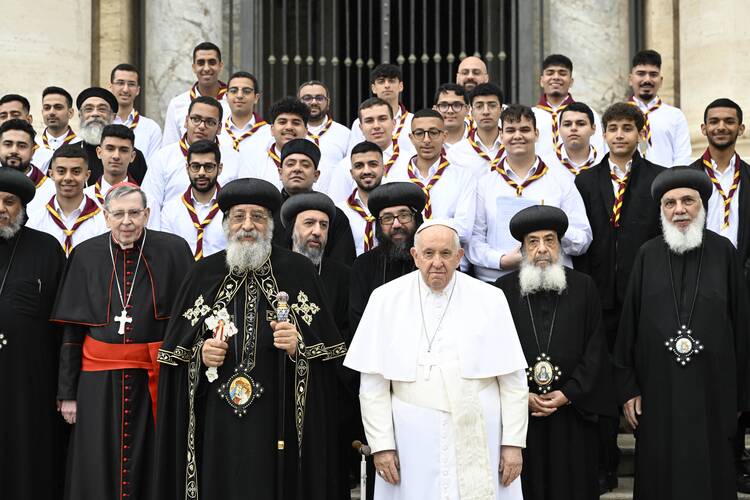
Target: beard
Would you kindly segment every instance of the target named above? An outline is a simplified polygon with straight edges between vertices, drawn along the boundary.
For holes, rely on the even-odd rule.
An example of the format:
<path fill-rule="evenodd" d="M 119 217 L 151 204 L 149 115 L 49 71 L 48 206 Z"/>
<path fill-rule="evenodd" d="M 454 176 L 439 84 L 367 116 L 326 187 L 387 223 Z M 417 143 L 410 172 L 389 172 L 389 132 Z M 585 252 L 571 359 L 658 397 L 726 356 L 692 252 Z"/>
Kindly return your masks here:
<path fill-rule="evenodd" d="M 24 222 L 26 214 L 25 208 L 22 207 L 16 217 L 11 219 L 10 215 L 0 215 L 0 221 L 8 222 L 7 226 L 0 227 L 0 239 L 7 240 L 13 238 L 20 230 Z"/>
<path fill-rule="evenodd" d="M 190 179 L 191 188 L 200 193 L 207 193 L 213 190 L 217 183 L 217 178 L 209 179 L 208 184 L 204 187 L 199 187 L 195 179 Z"/>
<path fill-rule="evenodd" d="M 224 220 L 223 225 L 225 235 L 227 239 L 226 260 L 226 264 L 233 273 L 238 274 L 244 274 L 255 270 L 261 267 L 270 255 L 272 246 L 273 224 L 273 220 L 269 220 L 265 233 L 262 233 L 256 229 L 249 231 L 239 230 L 234 235 L 229 235 L 228 220 Z M 242 238 L 249 237 L 255 238 L 252 242 L 246 241 L 242 241 Z"/>
<path fill-rule="evenodd" d="M 307 257 L 315 266 L 319 266 L 321 263 L 325 247 L 325 242 L 318 239 L 321 244 L 321 246 L 314 248 L 309 247 L 301 238 L 295 230 L 292 235 L 293 251 Z"/>
<path fill-rule="evenodd" d="M 522 260 L 519 274 L 520 290 L 523 296 L 540 292 L 549 291 L 561 294 L 565 289 L 567 285 L 565 271 L 560 259 L 561 255 L 559 253 L 557 262 L 553 263 L 549 263 L 546 267 L 541 267 L 530 262 L 525 258 Z"/>
<path fill-rule="evenodd" d="M 414 245 L 414 232 L 409 231 L 403 227 L 392 229 L 390 236 L 384 234 L 379 223 L 376 223 L 376 237 L 387 259 L 397 261 L 408 261 L 412 260 L 410 250 Z M 391 236 L 395 233 L 402 233 L 407 235 L 406 239 L 400 242 L 394 242 Z M 415 227 L 421 226 L 421 213 L 415 216 Z"/>
<path fill-rule="evenodd" d="M 7 160 L 7 158 L 4 160 L 0 160 L 0 167 L 5 167 L 14 169 L 24 173 L 30 168 L 31 164 L 31 160 L 25 162 L 20 159 L 20 157 L 13 157 L 18 159 L 19 163 L 18 165 L 10 165 Z"/>
<path fill-rule="evenodd" d="M 697 216 L 683 231 L 674 224 L 676 222 L 683 219 L 678 218 L 678 220 L 668 221 L 662 211 L 661 218 L 663 237 L 669 248 L 674 253 L 680 255 L 699 247 L 702 243 L 706 216 L 705 210 L 702 206 Z"/>
<path fill-rule="evenodd" d="M 78 134 L 86 144 L 95 145 L 99 145 L 101 142 L 101 138 L 104 127 L 109 124 L 106 121 L 98 117 L 93 117 L 83 122 L 80 127 Z"/>

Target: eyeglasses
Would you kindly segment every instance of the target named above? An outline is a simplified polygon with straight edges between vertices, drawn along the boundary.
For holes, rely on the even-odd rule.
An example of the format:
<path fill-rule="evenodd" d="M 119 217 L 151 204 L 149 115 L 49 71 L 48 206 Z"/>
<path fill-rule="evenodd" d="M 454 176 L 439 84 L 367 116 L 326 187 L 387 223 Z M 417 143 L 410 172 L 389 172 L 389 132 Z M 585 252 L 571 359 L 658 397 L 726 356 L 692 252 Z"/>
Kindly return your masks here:
<path fill-rule="evenodd" d="M 239 93 L 250 95 L 254 94 L 256 91 L 255 89 L 248 87 L 234 87 L 234 86 L 228 88 L 227 93 L 231 95 L 235 95 Z"/>
<path fill-rule="evenodd" d="M 436 128 L 432 128 L 428 130 L 420 129 L 416 129 L 411 132 L 414 137 L 419 140 L 423 140 L 426 134 L 431 139 L 437 139 L 441 135 L 443 131 Z"/>
<path fill-rule="evenodd" d="M 229 215 L 229 219 L 232 224 L 243 224 L 247 219 L 249 215 L 252 224 L 264 224 L 268 221 L 269 217 L 267 213 L 256 211 L 250 212 L 249 214 L 239 211 L 241 212 L 236 212 Z"/>
<path fill-rule="evenodd" d="M 450 110 L 456 112 L 460 112 L 466 105 L 464 102 L 457 101 L 453 102 L 440 102 L 436 104 L 437 110 L 444 113 Z"/>
<path fill-rule="evenodd" d="M 378 219 L 382 227 L 383 226 L 389 226 L 393 224 L 396 218 L 402 224 L 406 224 L 410 222 L 414 219 L 414 212 L 402 212 L 395 216 L 391 214 L 387 214 L 382 216 Z"/>
<path fill-rule="evenodd" d="M 191 173 L 199 173 L 202 168 L 206 173 L 212 173 L 216 170 L 218 165 L 215 163 L 203 163 L 193 162 L 187 165 Z"/>
<path fill-rule="evenodd" d="M 111 218 L 117 221 L 123 220 L 126 215 L 131 219 L 136 219 L 141 217 L 145 213 L 146 209 L 132 209 L 127 211 L 121 210 L 111 212 L 107 212 Z"/>
<path fill-rule="evenodd" d="M 305 95 L 300 98 L 301 101 L 305 103 L 309 103 L 313 102 L 313 101 L 322 103 L 327 101 L 329 97 L 322 95 Z"/>
<path fill-rule="evenodd" d="M 218 120 L 211 118 L 204 118 L 200 116 L 196 115 L 192 115 L 188 118 L 192 124 L 197 127 L 202 123 L 206 125 L 206 127 L 214 127 L 218 125 Z"/>
<path fill-rule="evenodd" d="M 102 104 L 97 106 L 91 105 L 87 105 L 80 109 L 83 114 L 88 114 L 96 111 L 101 114 L 107 114 L 111 112 L 111 108 L 106 104 Z"/>

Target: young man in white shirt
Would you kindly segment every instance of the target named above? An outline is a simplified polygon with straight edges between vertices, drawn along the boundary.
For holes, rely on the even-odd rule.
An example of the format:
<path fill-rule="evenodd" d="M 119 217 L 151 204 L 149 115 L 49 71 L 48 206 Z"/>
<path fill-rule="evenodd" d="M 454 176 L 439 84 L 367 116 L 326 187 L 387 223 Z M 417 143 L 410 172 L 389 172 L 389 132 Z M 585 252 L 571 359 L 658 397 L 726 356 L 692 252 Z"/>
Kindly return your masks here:
<path fill-rule="evenodd" d="M 166 146 L 178 141 L 185 131 L 185 119 L 190 103 L 200 96 L 210 96 L 220 102 L 224 109 L 224 115 L 229 115 L 229 110 L 225 97 L 227 85 L 218 79 L 223 67 L 221 51 L 218 46 L 210 42 L 202 42 L 193 49 L 192 60 L 192 70 L 197 80 L 190 89 L 174 97 L 169 103 L 165 119 L 162 146 Z"/>
<path fill-rule="evenodd" d="M 466 91 L 463 87 L 455 83 L 444 83 L 437 89 L 435 97 L 435 103 L 432 109 L 437 111 L 442 115 L 446 131 L 446 137 L 443 147 L 448 152 L 452 146 L 467 138 L 469 134 L 476 126 L 469 114 L 469 107 L 466 102 Z"/>
<path fill-rule="evenodd" d="M 564 174 L 568 173 L 573 181 L 581 172 L 594 166 L 605 155 L 591 145 L 591 139 L 597 131 L 593 112 L 589 106 L 581 102 L 573 102 L 560 111 L 559 117 L 560 129 L 559 127 L 560 140 L 553 152 L 542 157 L 546 164 L 556 171 Z"/>
<path fill-rule="evenodd" d="M 570 223 L 562 239 L 563 261 L 565 265 L 571 266 L 570 256 L 583 254 L 592 241 L 592 235 L 581 196 L 570 179 L 551 170 L 536 154 L 535 145 L 539 135 L 535 121 L 535 115 L 531 108 L 521 105 L 511 105 L 502 112 L 502 141 L 506 148 L 506 155 L 478 181 L 476 205 L 476 218 L 469 246 L 469 260 L 474 264 L 476 277 L 491 283 L 507 272 L 517 269 L 522 259 L 519 246 L 509 233 L 509 219 L 524 207 L 541 204 L 555 206 L 565 211 Z"/>
<path fill-rule="evenodd" d="M 686 165 L 690 163 L 692 151 L 689 129 L 685 115 L 680 109 L 663 102 L 657 94 L 663 83 L 661 71 L 661 55 L 653 50 L 644 50 L 637 53 L 632 60 L 632 68 L 629 77 L 629 85 L 633 94 L 629 102 L 639 108 L 644 115 L 645 120 L 640 147 L 641 154 L 649 161 L 668 168 L 677 165 Z"/>
<path fill-rule="evenodd" d="M 136 155 L 134 145 L 135 137 L 132 129 L 121 124 L 112 124 L 104 127 L 100 144 L 96 149 L 97 155 L 102 164 L 103 173 L 99 180 L 84 189 L 84 193 L 95 201 L 100 207 L 104 207 L 104 200 L 111 187 L 125 181 L 137 184 L 128 173 L 128 166 L 134 160 Z"/>
<path fill-rule="evenodd" d="M 62 145 L 67 144 L 74 144 L 81 140 L 68 124 L 74 113 L 72 96 L 63 88 L 54 86 L 45 88 L 42 93 L 42 115 L 45 126 L 45 128 L 41 135 L 37 137 L 37 144 L 41 147 L 45 148 L 53 152 Z"/>
<path fill-rule="evenodd" d="M 30 103 L 26 97 L 16 94 L 7 94 L 0 97 L 0 125 L 12 119 L 19 119 L 25 121 L 33 128 L 33 117 L 30 112 Z M 32 152 L 31 163 L 43 173 L 46 173 L 52 153 L 49 149 L 43 148 L 34 143 L 32 146 Z"/>
<path fill-rule="evenodd" d="M 158 124 L 153 120 L 144 116 L 134 108 L 135 99 L 140 95 L 141 88 L 140 83 L 140 73 L 136 66 L 124 63 L 116 65 L 111 72 L 109 89 L 115 96 L 118 102 L 118 110 L 113 123 L 122 124 L 132 129 L 135 135 L 135 147 L 142 152 L 147 162 L 150 158 L 161 146 L 161 130 Z"/>
<path fill-rule="evenodd" d="M 334 120 L 330 113 L 331 99 L 327 85 L 321 81 L 311 80 L 300 85 L 297 94 L 299 99 L 310 108 L 310 115 L 307 126 L 308 131 L 307 138 L 315 143 L 321 149 L 321 159 L 319 167 L 320 176 L 314 187 L 316 191 L 326 192 L 331 179 L 332 170 L 347 154 L 351 130 Z"/>
<path fill-rule="evenodd" d="M 87 155 L 83 149 L 74 145 L 64 145 L 56 150 L 50 163 L 50 176 L 55 185 L 56 194 L 29 213 L 27 226 L 50 234 L 58 240 L 68 257 L 75 246 L 90 238 L 105 233 L 107 229 L 102 210 L 93 199 L 84 194 L 84 188 L 90 174 Z"/>
<path fill-rule="evenodd" d="M 161 231 L 167 232 L 180 236 L 188 242 L 196 261 L 226 248 L 226 240 L 222 224 L 222 217 L 216 200 L 220 187 L 217 180 L 222 171 L 221 150 L 214 141 L 200 140 L 191 145 L 188 151 L 186 167 L 190 185 L 185 193 L 168 201 L 161 212 Z"/>
<path fill-rule="evenodd" d="M 255 110 L 262 94 L 257 78 L 252 74 L 245 71 L 239 71 L 232 74 L 227 83 L 227 90 L 226 99 L 231 113 L 224 119 L 219 136 L 220 143 L 231 146 L 238 152 L 257 142 L 265 144 L 270 138 L 270 126 Z"/>
<path fill-rule="evenodd" d="M 570 93 L 570 89 L 574 82 L 573 75 L 573 64 L 570 58 L 561 54 L 553 54 L 546 57 L 542 64 L 542 72 L 540 76 L 540 85 L 542 92 L 538 102 L 533 108 L 537 121 L 539 133 L 539 140 L 537 144 L 537 153 L 544 158 L 550 154 L 554 154 L 554 150 L 560 140 L 559 133 L 559 119 L 561 111 L 569 104 L 575 101 Z M 603 154 L 605 147 L 601 127 L 600 117 L 594 112 L 594 121 L 596 132 L 591 141 L 595 148 Z"/>
<path fill-rule="evenodd" d="M 147 196 L 148 205 L 150 209 L 149 228 L 159 229 L 162 207 L 167 201 L 184 193 L 190 184 L 185 165 L 190 145 L 200 140 L 206 140 L 218 142 L 217 137 L 223 114 L 223 109 L 220 103 L 211 97 L 200 96 L 191 102 L 185 122 L 186 132 L 178 142 L 163 147 L 156 153 L 143 181 L 142 188 Z M 239 154 L 230 146 L 220 144 L 223 168 L 219 181 L 222 185 L 239 177 L 250 177 L 248 167 L 240 169 Z"/>

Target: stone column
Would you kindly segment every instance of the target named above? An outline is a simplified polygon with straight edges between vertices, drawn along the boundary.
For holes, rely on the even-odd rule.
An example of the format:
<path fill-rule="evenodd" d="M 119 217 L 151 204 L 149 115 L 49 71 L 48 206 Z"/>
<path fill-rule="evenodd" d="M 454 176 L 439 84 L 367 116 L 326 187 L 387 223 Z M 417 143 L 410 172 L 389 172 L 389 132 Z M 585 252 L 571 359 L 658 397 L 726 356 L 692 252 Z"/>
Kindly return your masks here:
<path fill-rule="evenodd" d="M 146 3 L 146 89 L 146 114 L 158 123 L 163 124 L 166 109 L 172 97 L 189 89 L 195 80 L 191 68 L 193 47 L 202 42 L 209 41 L 221 47 L 223 22 L 222 17 L 222 2 L 207 0 L 150 0 Z"/>
<path fill-rule="evenodd" d="M 573 73 L 574 83 L 570 91 L 575 99 L 586 103 L 600 113 L 613 102 L 623 100 L 626 94 L 630 55 L 628 0 L 549 0 L 545 21 L 549 28 L 545 30 L 545 56 L 552 53 L 564 54 L 571 58 L 574 68 Z"/>
<path fill-rule="evenodd" d="M 138 26 L 135 17 L 133 2 L 124 2 L 120 0 L 101 0 L 95 5 L 94 42 L 92 49 L 92 83 L 107 88 L 110 82 L 111 70 L 120 63 L 135 64 L 137 30 Z"/>

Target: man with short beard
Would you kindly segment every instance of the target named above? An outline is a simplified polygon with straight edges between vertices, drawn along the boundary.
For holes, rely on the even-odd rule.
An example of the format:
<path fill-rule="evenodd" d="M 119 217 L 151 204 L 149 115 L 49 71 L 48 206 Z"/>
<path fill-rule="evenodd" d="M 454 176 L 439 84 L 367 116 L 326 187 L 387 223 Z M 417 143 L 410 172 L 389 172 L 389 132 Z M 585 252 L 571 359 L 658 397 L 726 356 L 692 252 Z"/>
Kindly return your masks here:
<path fill-rule="evenodd" d="M 0 168 L 0 396 L 4 409 L 0 414 L 0 449 L 4 450 L 0 457 L 0 490 L 4 498 L 33 498 L 43 500 L 58 500 L 62 497 L 65 431 L 63 422 L 56 410 L 57 371 L 61 331 L 47 321 L 65 262 L 65 256 L 59 243 L 50 235 L 25 227 L 27 205 L 35 195 L 34 183 L 15 168 Z"/>
<path fill-rule="evenodd" d="M 186 169 L 191 183 L 185 193 L 168 201 L 161 210 L 160 230 L 178 235 L 187 241 L 193 252 L 195 260 L 211 255 L 226 248 L 226 240 L 222 226 L 217 199 L 220 188 L 217 180 L 222 171 L 221 154 L 220 147 L 213 141 L 201 140 L 189 146 Z"/>
<path fill-rule="evenodd" d="M 0 126 L 11 119 L 19 119 L 25 121 L 33 126 L 33 117 L 30 112 L 30 103 L 26 97 L 16 94 L 7 94 L 0 97 Z M 35 144 L 34 148 L 32 162 L 45 174 L 53 151 L 46 148 L 38 147 Z"/>
<path fill-rule="evenodd" d="M 468 56 L 461 61 L 458 68 L 456 76 L 456 83 L 464 88 L 467 93 L 471 91 L 478 85 L 489 82 L 489 77 L 486 64 L 479 57 L 473 56 Z"/>
<path fill-rule="evenodd" d="M 53 152 L 62 145 L 69 144 L 75 144 L 81 140 L 69 125 L 69 121 L 73 117 L 74 113 L 72 96 L 65 89 L 55 86 L 49 86 L 44 89 L 42 93 L 42 115 L 45 126 L 45 128 L 38 140 L 37 144 L 41 147 L 45 148 Z"/>
<path fill-rule="evenodd" d="M 78 135 L 82 139 L 80 144 L 87 153 L 90 160 L 90 166 L 91 174 L 88 180 L 88 185 L 93 185 L 103 176 L 103 167 L 97 153 L 97 148 L 101 143 L 103 130 L 107 125 L 112 124 L 119 108 L 118 100 L 110 91 L 99 87 L 90 87 L 79 94 L 76 100 L 76 105 L 79 111 L 80 126 Z M 128 172 L 131 178 L 138 184 L 142 182 L 148 168 L 143 153 L 135 148 L 135 157 L 128 166 Z"/>
<path fill-rule="evenodd" d="M 578 500 L 599 498 L 596 419 L 601 415 L 617 416 L 617 412 L 611 368 L 601 316 L 601 308 L 595 284 L 589 276 L 561 265 L 561 241 L 569 222 L 564 212 L 556 207 L 535 205 L 518 212 L 510 221 L 510 232 L 522 245 L 523 258 L 520 270 L 501 277 L 494 283 L 505 293 L 528 365 L 530 419 L 524 456 L 524 468 L 521 474 L 524 498 L 530 500 Z"/>
<path fill-rule="evenodd" d="M 414 241 L 414 234 L 423 221 L 422 212 L 426 202 L 426 195 L 416 184 L 409 182 L 394 182 L 381 185 L 373 190 L 368 197 L 368 208 L 375 220 L 375 237 L 379 243 L 376 247 L 357 257 L 352 266 L 349 301 L 349 321 L 351 330 L 355 331 L 372 292 L 378 287 L 414 270 L 415 266 L 410 251 Z"/>
<path fill-rule="evenodd" d="M 55 194 L 54 182 L 42 172 L 42 170 L 32 163 L 33 148 L 35 144 L 34 139 L 36 134 L 33 128 L 27 121 L 20 119 L 11 119 L 0 125 L 0 167 L 8 167 L 24 173 L 32 182 L 36 189 L 36 195 L 29 203 L 27 210 L 34 211 L 39 207 L 43 207 L 46 202 Z"/>
<path fill-rule="evenodd" d="M 653 198 L 660 203 L 662 234 L 642 246 L 635 261 L 623 309 L 614 354 L 616 380 L 626 419 L 636 432 L 634 499 L 697 499 L 728 500 L 737 498 L 732 448 L 739 412 L 750 410 L 750 347 L 747 291 L 735 249 L 728 240 L 705 228 L 705 207 L 712 193 L 711 181 L 705 174 L 689 167 L 674 167 L 656 176 L 651 189 Z"/>
<path fill-rule="evenodd" d="M 337 448 L 329 445 L 337 441 L 335 360 L 347 352 L 325 300 L 325 293 L 312 263 L 306 257 L 272 245 L 273 215 L 281 205 L 281 195 L 273 185 L 260 179 L 239 179 L 224 185 L 217 199 L 223 214 L 227 249 L 200 260 L 184 280 L 159 357 L 161 367 L 155 472 L 158 483 L 154 497 L 166 500 L 185 499 L 186 491 L 197 498 L 241 498 L 251 489 L 255 498 L 266 500 L 304 497 L 311 500 L 342 499 Z M 278 297 L 280 292 L 288 294 L 288 305 Z M 289 312 L 289 319 L 279 318 L 280 312 Z M 277 469 L 278 458 L 283 459 L 283 469 Z M 276 489 L 282 485 L 285 495 Z"/>

